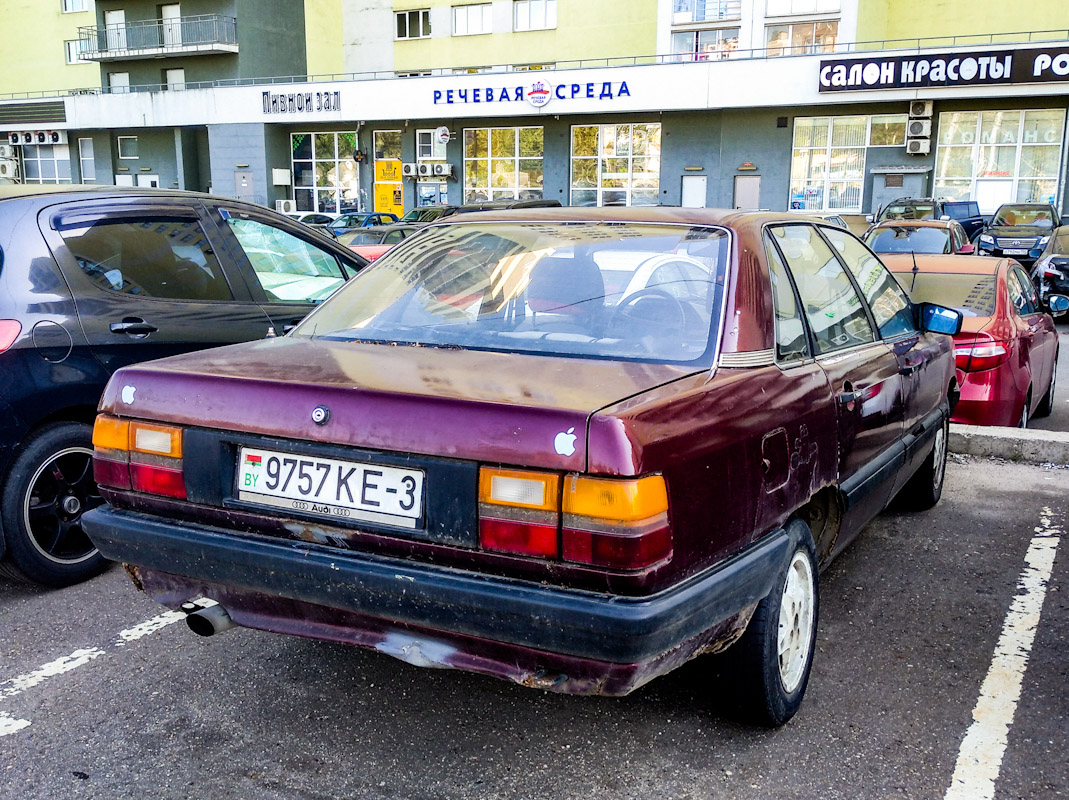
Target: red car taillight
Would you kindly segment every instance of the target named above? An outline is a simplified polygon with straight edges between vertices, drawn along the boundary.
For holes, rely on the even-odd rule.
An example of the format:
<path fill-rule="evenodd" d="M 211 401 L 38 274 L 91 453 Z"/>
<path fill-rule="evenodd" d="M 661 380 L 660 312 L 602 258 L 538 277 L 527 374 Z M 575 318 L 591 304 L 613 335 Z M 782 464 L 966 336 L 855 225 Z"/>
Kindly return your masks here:
<path fill-rule="evenodd" d="M 21 331 L 21 325 L 19 321 L 15 320 L 0 320 L 0 353 L 4 352 L 12 345 L 19 335 Z"/>
<path fill-rule="evenodd" d="M 965 372 L 976 372 L 991 369 L 1005 362 L 1009 357 L 1008 343 L 997 341 L 988 334 L 978 333 L 971 339 L 960 337 L 955 339 L 955 354 L 956 366 Z"/>
<path fill-rule="evenodd" d="M 626 570 L 643 569 L 665 560 L 672 555 L 672 540 L 668 517 L 667 491 L 663 477 L 659 475 L 628 479 L 596 478 L 578 475 L 566 476 L 562 490 L 559 476 L 551 473 L 519 471 L 483 467 L 480 472 L 479 516 L 480 544 L 484 549 L 546 558 L 557 558 L 598 567 Z"/>
<path fill-rule="evenodd" d="M 93 440 L 94 448 L 94 476 L 97 484 L 182 499 L 186 498 L 182 454 L 182 428 L 151 423 L 121 420 L 107 415 L 99 415 L 94 426 Z"/>

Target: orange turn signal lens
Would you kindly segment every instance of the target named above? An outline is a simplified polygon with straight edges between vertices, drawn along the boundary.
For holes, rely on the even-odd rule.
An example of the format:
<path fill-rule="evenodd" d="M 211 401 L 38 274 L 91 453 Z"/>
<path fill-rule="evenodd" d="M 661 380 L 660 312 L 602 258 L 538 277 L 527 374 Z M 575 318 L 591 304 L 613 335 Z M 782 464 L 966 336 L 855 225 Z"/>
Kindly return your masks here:
<path fill-rule="evenodd" d="M 139 422 L 135 422 L 130 425 L 131 436 L 130 449 L 139 452 L 178 458 L 182 458 L 182 429 L 173 427 Z"/>
<path fill-rule="evenodd" d="M 668 500 L 665 482 L 661 475 L 653 475 L 635 479 L 604 479 L 572 475 L 566 478 L 563 497 L 563 513 L 612 522 L 636 522 L 650 518 L 668 511 Z"/>
<path fill-rule="evenodd" d="M 486 504 L 556 512 L 558 508 L 559 486 L 559 476 L 552 473 L 533 472 L 482 467 L 480 471 L 479 482 L 479 502 Z"/>
<path fill-rule="evenodd" d="M 105 450 L 114 450 L 125 451 L 129 450 L 129 434 L 130 422 L 106 415 L 98 415 L 95 422 L 92 440 L 95 448 Z"/>

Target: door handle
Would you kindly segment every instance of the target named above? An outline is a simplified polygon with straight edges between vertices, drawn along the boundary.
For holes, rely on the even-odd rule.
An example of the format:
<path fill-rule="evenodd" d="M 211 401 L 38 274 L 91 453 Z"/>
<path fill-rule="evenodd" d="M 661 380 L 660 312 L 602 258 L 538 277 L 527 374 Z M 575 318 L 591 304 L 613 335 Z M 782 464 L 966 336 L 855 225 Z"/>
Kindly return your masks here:
<path fill-rule="evenodd" d="M 922 367 L 923 363 L 922 360 L 914 363 L 908 362 L 902 367 L 900 371 L 902 375 L 907 376 L 911 375 L 918 371 Z"/>
<path fill-rule="evenodd" d="M 110 330 L 114 333 L 136 336 L 143 336 L 158 331 L 157 327 L 152 325 L 141 318 L 128 317 L 119 322 L 114 322 L 109 325 Z"/>

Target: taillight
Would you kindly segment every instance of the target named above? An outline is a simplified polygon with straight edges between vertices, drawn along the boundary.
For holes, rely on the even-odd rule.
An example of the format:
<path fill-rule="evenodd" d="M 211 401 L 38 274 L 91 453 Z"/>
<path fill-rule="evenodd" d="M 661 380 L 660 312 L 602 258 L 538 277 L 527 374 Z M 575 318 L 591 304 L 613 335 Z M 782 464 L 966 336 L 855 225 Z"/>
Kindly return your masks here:
<path fill-rule="evenodd" d="M 1009 357 L 1008 343 L 996 341 L 990 334 L 976 334 L 973 340 L 955 339 L 955 356 L 956 366 L 964 372 L 976 372 L 991 369 L 1006 361 Z"/>
<path fill-rule="evenodd" d="M 182 499 L 186 498 L 182 454 L 182 428 L 151 423 L 123 420 L 106 415 L 99 415 L 94 426 L 94 476 L 97 484 Z"/>
<path fill-rule="evenodd" d="M 15 320 L 0 320 L 0 353 L 6 351 L 15 341 L 21 332 L 21 325 L 19 321 Z"/>
<path fill-rule="evenodd" d="M 599 478 L 576 475 L 566 476 L 562 485 L 557 474 L 499 469 L 485 467 L 480 470 L 479 513 L 480 544 L 484 549 L 530 556 L 553 558 L 600 567 L 624 570 L 642 569 L 666 560 L 672 554 L 672 540 L 668 517 L 667 491 L 663 477 L 658 475 L 627 479 Z"/>

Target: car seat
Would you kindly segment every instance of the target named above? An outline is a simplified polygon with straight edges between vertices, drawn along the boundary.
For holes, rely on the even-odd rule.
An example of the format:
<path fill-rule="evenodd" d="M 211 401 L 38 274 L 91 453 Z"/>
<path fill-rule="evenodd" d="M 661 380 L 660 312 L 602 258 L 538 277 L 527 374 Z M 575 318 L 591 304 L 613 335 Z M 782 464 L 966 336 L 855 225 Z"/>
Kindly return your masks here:
<path fill-rule="evenodd" d="M 596 336 L 603 318 L 605 289 L 601 271 L 593 261 L 586 258 L 547 256 L 540 259 L 531 272 L 527 292 L 527 304 L 533 315 L 534 329 L 550 332 L 575 333 Z"/>

